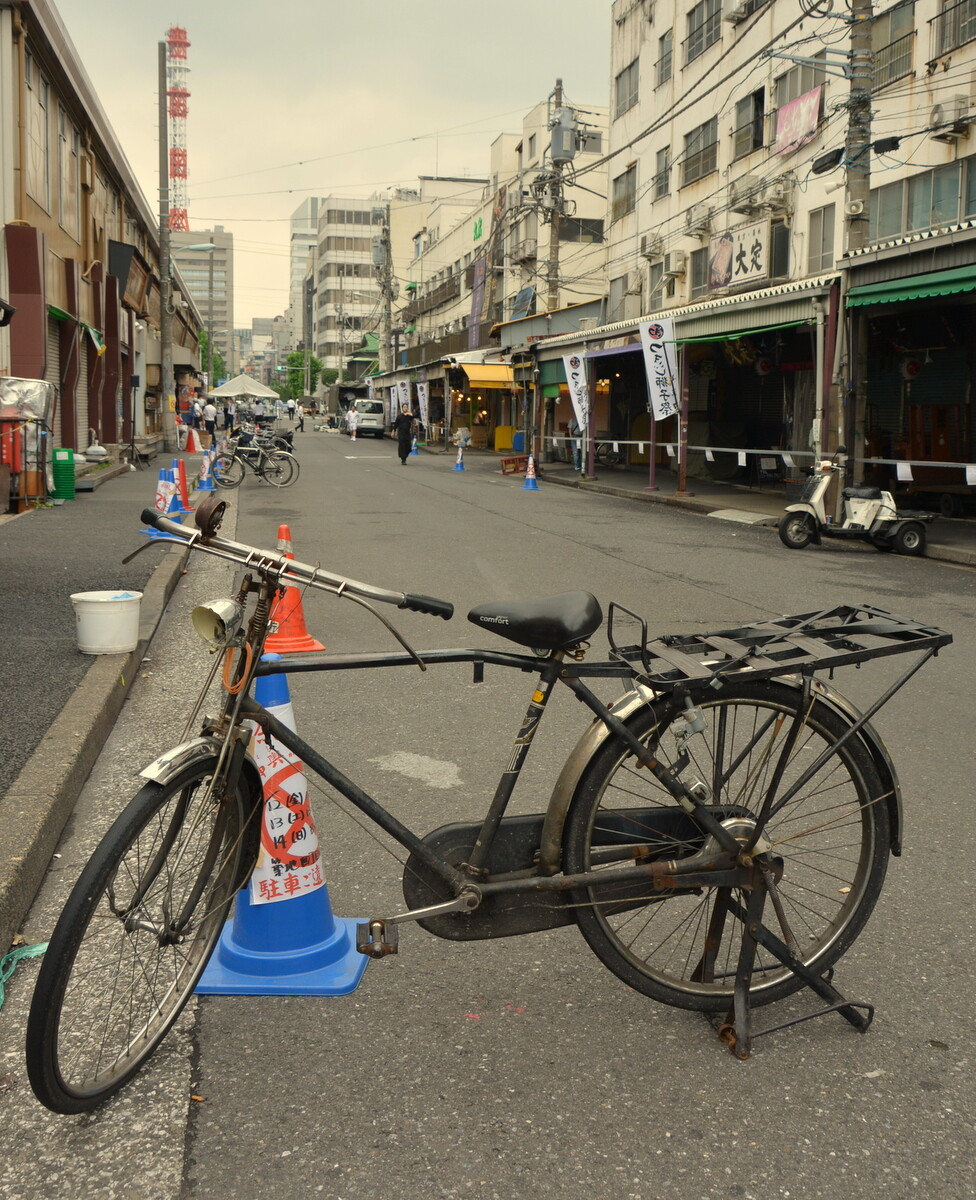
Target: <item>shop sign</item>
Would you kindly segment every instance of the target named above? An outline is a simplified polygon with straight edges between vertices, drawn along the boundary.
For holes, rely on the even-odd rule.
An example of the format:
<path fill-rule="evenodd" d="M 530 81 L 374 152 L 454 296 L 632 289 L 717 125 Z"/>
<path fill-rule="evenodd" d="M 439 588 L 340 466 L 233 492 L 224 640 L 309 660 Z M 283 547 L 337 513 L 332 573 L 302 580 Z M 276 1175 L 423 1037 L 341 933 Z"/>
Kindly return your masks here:
<path fill-rule="evenodd" d="M 589 398 L 586 378 L 585 361 L 581 355 L 573 354 L 563 358 L 563 364 L 570 397 L 579 426 L 583 429 L 587 429 L 589 424 Z"/>
<path fill-rule="evenodd" d="M 420 381 L 416 384 L 420 413 L 420 420 L 422 425 L 426 428 L 428 421 L 428 390 L 429 386 L 426 381 Z"/>
<path fill-rule="evenodd" d="M 658 422 L 675 414 L 678 410 L 676 359 L 674 335 L 674 322 L 670 318 L 639 323 L 638 327 L 644 359 L 648 393 L 648 408 Z"/>
<path fill-rule="evenodd" d="M 400 401 L 400 405 L 410 405 L 410 380 L 399 380 L 398 385 Z"/>
<path fill-rule="evenodd" d="M 816 135 L 819 117 L 822 88 L 818 87 L 794 100 L 783 105 L 777 110 L 775 152 L 780 155 L 789 153 L 812 140 Z"/>
<path fill-rule="evenodd" d="M 722 288 L 760 281 L 769 277 L 769 245 L 770 222 L 765 220 L 726 231 L 718 237 L 710 239 L 709 254 L 709 285 L 711 289 Z"/>

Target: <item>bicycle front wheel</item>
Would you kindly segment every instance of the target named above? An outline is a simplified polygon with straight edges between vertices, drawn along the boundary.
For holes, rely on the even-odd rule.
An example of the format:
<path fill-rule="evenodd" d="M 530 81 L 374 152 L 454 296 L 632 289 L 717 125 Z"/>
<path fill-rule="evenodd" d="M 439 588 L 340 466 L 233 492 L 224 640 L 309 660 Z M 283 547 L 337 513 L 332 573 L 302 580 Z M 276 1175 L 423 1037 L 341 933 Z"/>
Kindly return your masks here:
<path fill-rule="evenodd" d="M 721 692 L 699 700 L 707 728 L 689 736 L 683 708 L 663 700 L 639 710 L 630 727 L 664 766 L 687 783 L 705 782 L 718 820 L 734 820 L 748 834 L 778 767 L 784 768 L 775 796 L 784 797 L 797 783 L 801 785 L 764 827 L 771 855 L 785 860 L 778 888 L 783 907 L 782 920 L 768 906 L 764 920 L 783 941 L 788 924 L 803 962 L 822 973 L 852 945 L 876 903 L 885 875 L 890 844 L 889 819 L 882 784 L 868 750 L 857 736 L 839 748 L 804 782 L 802 778 L 824 750 L 836 747 L 848 724 L 823 701 L 813 701 L 784 763 L 780 761 L 802 696 L 797 689 L 770 681 L 726 685 Z M 742 924 L 727 910 L 730 899 L 745 907 L 746 897 L 735 889 L 705 888 L 660 892 L 632 882 L 613 889 L 592 886 L 576 893 L 577 919 L 583 935 L 602 962 L 630 986 L 667 1005 L 702 1011 L 723 1011 L 732 1003 Z M 568 814 L 563 856 L 567 872 L 606 869 L 633 854 L 667 860 L 684 858 L 702 848 L 704 836 L 654 777 L 615 738 L 596 754 L 579 783 Z M 805 985 L 760 946 L 749 996 L 753 1006 L 776 1001 Z"/>
<path fill-rule="evenodd" d="M 27 1070 L 36 1097 L 55 1113 L 72 1114 L 91 1110 L 123 1086 L 152 1055 L 190 997 L 216 943 L 233 898 L 257 852 L 255 811 L 243 780 L 219 801 L 211 784 L 216 760 L 211 758 L 189 767 L 167 784 L 149 783 L 139 791 L 100 843 L 75 886 L 52 935 L 36 983 L 27 1028 Z"/>
<path fill-rule="evenodd" d="M 215 485 L 222 488 L 229 489 L 238 487 L 244 479 L 245 473 L 244 465 L 237 457 L 227 454 L 217 455 L 213 461 L 211 471 Z"/>
<path fill-rule="evenodd" d="M 290 485 L 297 480 L 299 472 L 298 462 L 292 456 L 282 451 L 273 451 L 266 456 L 265 461 L 261 469 L 261 475 L 271 485 L 277 487 L 284 487 Z"/>

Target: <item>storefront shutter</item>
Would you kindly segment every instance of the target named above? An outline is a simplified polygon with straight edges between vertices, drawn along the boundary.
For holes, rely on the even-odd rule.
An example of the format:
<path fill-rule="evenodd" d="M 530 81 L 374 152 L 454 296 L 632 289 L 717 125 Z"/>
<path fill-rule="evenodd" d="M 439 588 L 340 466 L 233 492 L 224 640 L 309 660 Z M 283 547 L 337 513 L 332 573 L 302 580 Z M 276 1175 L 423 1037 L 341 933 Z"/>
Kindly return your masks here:
<path fill-rule="evenodd" d="M 61 413 L 60 333 L 60 322 L 52 316 L 48 314 L 46 334 L 46 363 L 45 380 L 54 385 L 56 392 L 53 421 L 51 448 L 62 446 Z"/>

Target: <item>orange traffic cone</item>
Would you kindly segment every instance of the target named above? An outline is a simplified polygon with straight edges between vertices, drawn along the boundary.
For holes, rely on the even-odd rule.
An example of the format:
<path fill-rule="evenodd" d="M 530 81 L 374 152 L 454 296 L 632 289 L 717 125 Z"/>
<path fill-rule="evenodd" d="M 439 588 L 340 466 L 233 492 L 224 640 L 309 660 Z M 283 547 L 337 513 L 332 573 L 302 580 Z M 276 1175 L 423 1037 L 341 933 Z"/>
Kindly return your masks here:
<path fill-rule="evenodd" d="M 277 631 L 268 637 L 265 646 L 267 652 L 282 654 L 324 650 L 325 646 L 310 635 L 307 629 L 302 606 L 301 591 L 297 586 L 285 585 L 285 595 L 277 601 L 271 615 L 278 625 Z M 279 526 L 277 548 L 286 558 L 294 560 L 290 529 L 285 523 Z"/>
<path fill-rule="evenodd" d="M 202 453 L 202 447 L 199 436 L 193 427 L 189 426 L 187 430 L 185 450 L 186 453 Z"/>

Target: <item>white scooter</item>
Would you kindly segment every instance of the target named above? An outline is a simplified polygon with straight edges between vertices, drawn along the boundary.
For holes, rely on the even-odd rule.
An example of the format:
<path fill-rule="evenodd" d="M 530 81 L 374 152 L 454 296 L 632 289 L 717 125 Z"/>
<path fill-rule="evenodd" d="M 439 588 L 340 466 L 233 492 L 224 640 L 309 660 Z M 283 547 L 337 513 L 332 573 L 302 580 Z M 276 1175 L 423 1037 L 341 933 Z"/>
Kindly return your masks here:
<path fill-rule="evenodd" d="M 797 503 L 789 505 L 778 524 L 779 538 L 787 548 L 802 549 L 812 541 L 820 545 L 824 536 L 844 539 L 869 541 L 879 552 L 895 551 L 906 556 L 921 556 L 925 552 L 926 538 L 925 524 L 934 519 L 934 514 L 915 511 L 897 512 L 892 494 L 877 487 L 846 487 L 842 489 L 843 519 L 839 524 L 826 516 L 824 499 L 833 475 L 844 469 L 835 459 L 846 452 L 846 447 L 840 445 L 833 459 L 822 460 L 815 465 Z"/>

